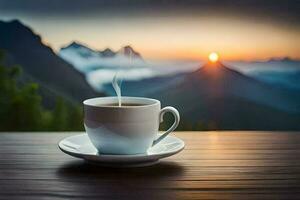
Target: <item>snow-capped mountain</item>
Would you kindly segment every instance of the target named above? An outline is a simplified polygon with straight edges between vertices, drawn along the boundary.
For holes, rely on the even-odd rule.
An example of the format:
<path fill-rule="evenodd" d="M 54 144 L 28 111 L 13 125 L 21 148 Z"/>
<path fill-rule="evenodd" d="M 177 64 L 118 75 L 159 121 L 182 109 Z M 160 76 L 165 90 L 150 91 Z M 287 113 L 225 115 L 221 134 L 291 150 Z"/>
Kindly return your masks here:
<path fill-rule="evenodd" d="M 182 62 L 176 61 L 170 62 L 145 61 L 140 54 L 130 46 L 123 46 L 119 51 L 114 51 L 108 48 L 101 51 L 97 51 L 77 42 L 74 42 L 64 47 L 63 46 L 59 52 L 59 56 L 73 65 L 76 69 L 84 74 L 89 84 L 96 90 L 104 92 L 103 86 L 106 84 L 110 84 L 114 76 L 117 74 L 119 79 L 125 81 L 137 81 L 150 78 L 168 76 L 174 74 L 188 72 L 192 71 L 196 68 L 198 68 L 199 62 Z"/>
<path fill-rule="evenodd" d="M 127 56 L 127 57 L 135 59 L 141 59 L 142 61 L 142 58 L 140 54 L 141 53 L 136 52 L 131 46 L 127 45 L 127 46 L 122 47 L 117 53 L 121 55 Z"/>
<path fill-rule="evenodd" d="M 141 55 L 130 46 L 123 46 L 120 50 L 116 51 L 110 50 L 112 49 L 107 48 L 101 51 L 97 51 L 77 42 L 73 42 L 66 46 L 61 48 L 58 55 L 68 62 L 74 65 L 76 69 L 84 73 L 94 70 L 102 68 L 113 68 L 132 67 L 130 68 L 139 67 L 144 67 L 145 63 Z"/>

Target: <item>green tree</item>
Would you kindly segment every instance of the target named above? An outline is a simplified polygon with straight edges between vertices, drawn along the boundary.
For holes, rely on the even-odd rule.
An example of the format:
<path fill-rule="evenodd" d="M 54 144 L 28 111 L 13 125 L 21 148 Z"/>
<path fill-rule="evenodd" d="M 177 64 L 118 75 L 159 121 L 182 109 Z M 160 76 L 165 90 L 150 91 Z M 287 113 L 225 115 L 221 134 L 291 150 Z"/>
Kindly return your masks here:
<path fill-rule="evenodd" d="M 69 109 L 68 115 L 69 113 L 68 120 L 68 130 L 73 130 L 82 131 L 84 130 L 83 121 L 83 111 L 81 106 L 73 105 L 71 105 Z"/>
<path fill-rule="evenodd" d="M 53 112 L 51 114 L 51 121 L 49 129 L 53 131 L 80 131 L 84 130 L 83 125 L 83 113 L 81 107 L 75 104 L 75 105 L 69 102 L 66 102 L 63 98 L 59 97 L 56 101 L 56 105 Z"/>
<path fill-rule="evenodd" d="M 22 87 L 18 87 L 16 79 L 21 72 L 20 68 L 14 67 L 5 67 L 2 63 L 3 57 L 3 53 L 0 53 L 0 117 L 1 123 L 0 130 L 15 131 L 20 131 L 37 130 L 42 128 L 41 125 L 42 116 L 41 97 L 37 93 L 38 85 L 33 83 L 24 84 Z"/>
<path fill-rule="evenodd" d="M 43 125 L 42 120 L 42 114 L 41 97 L 37 93 L 38 85 L 33 83 L 31 84 L 27 84 L 18 90 L 11 100 L 11 107 L 9 108 L 10 112 L 7 115 L 8 124 L 10 130 L 21 130 L 26 131 L 37 130 L 41 130 Z"/>
<path fill-rule="evenodd" d="M 83 114 L 82 109 L 77 104 L 73 104 L 66 101 L 61 97 L 58 97 L 53 111 L 45 109 L 41 104 L 42 98 L 38 92 L 38 84 L 34 83 L 17 83 L 17 78 L 21 73 L 21 69 L 17 67 L 6 67 L 3 63 L 3 53 L 0 52 L 0 127 L 0 131 L 40 131 L 44 130 L 61 131 L 69 130 L 76 131 L 83 130 L 83 123 L 82 125 Z"/>
<path fill-rule="evenodd" d="M 58 99 L 57 97 L 56 104 L 54 110 L 52 114 L 52 118 L 50 128 L 50 130 L 55 131 L 64 131 L 68 129 L 68 110 L 64 100 L 60 97 Z"/>

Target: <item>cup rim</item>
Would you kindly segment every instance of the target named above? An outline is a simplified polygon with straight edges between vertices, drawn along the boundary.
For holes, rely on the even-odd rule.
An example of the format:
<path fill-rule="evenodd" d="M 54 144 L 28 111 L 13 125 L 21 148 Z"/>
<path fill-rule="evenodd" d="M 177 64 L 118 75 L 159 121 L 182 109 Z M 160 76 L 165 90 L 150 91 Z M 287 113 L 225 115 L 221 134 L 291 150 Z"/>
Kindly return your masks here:
<path fill-rule="evenodd" d="M 136 97 L 122 96 L 121 99 L 126 102 L 127 101 L 129 100 L 134 101 L 134 100 L 138 101 L 153 102 L 151 103 L 145 103 L 145 105 L 131 106 L 124 106 L 120 107 L 116 106 L 110 106 L 100 105 L 102 104 L 95 105 L 95 103 L 91 103 L 91 102 L 96 101 L 104 101 L 103 104 L 108 104 L 107 100 L 114 100 L 114 102 L 118 102 L 118 98 L 115 96 L 111 97 L 100 97 L 90 98 L 83 101 L 83 105 L 98 108 L 102 108 L 121 109 L 130 109 L 143 108 L 151 106 L 160 105 L 160 101 L 156 99 L 143 97 Z M 137 102 L 132 102 L 135 103 L 139 103 Z"/>

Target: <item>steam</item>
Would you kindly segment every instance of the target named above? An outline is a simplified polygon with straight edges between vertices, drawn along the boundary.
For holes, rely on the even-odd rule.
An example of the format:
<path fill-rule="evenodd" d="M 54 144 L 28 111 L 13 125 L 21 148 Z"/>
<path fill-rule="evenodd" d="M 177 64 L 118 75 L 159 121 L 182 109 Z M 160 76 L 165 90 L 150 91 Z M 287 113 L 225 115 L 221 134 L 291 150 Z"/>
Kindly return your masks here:
<path fill-rule="evenodd" d="M 113 78 L 112 83 L 112 85 L 117 95 L 118 101 L 118 106 L 120 107 L 122 106 L 121 97 L 121 92 L 122 78 L 117 79 L 119 78 L 118 77 L 119 71 L 117 71 Z M 131 66 L 132 62 L 132 53 L 133 52 L 129 51 L 129 66 Z M 119 80 L 121 81 L 118 81 Z"/>
<path fill-rule="evenodd" d="M 121 86 L 122 82 L 121 78 L 118 84 L 118 76 L 119 72 L 116 72 L 116 73 L 113 78 L 112 83 L 112 85 L 117 95 L 118 99 L 118 105 L 120 108 L 122 104 L 121 99 Z"/>

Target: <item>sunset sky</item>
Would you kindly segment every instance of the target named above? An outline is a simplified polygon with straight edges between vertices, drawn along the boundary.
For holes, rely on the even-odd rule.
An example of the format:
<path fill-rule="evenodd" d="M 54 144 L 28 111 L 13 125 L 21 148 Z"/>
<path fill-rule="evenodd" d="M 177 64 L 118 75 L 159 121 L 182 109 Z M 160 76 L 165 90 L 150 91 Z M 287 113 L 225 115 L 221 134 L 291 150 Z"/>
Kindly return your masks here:
<path fill-rule="evenodd" d="M 222 59 L 233 60 L 248 60 L 267 59 L 273 57 L 283 57 L 288 56 L 295 59 L 300 59 L 300 5 L 299 1 L 279 0 L 267 1 L 249 0 L 242 1 L 227 0 L 221 1 L 211 0 L 189 1 L 171 0 L 167 1 L 121 0 L 117 1 L 93 0 L 54 0 L 50 1 L 42 0 L 14 1 L 0 0 L 0 20 L 19 19 L 38 33 L 42 35 L 44 41 L 56 50 L 74 40 L 81 42 L 95 49 L 110 47 L 115 50 L 127 44 L 131 45 L 146 58 L 181 59 L 203 59 L 212 51 L 220 53 Z"/>

